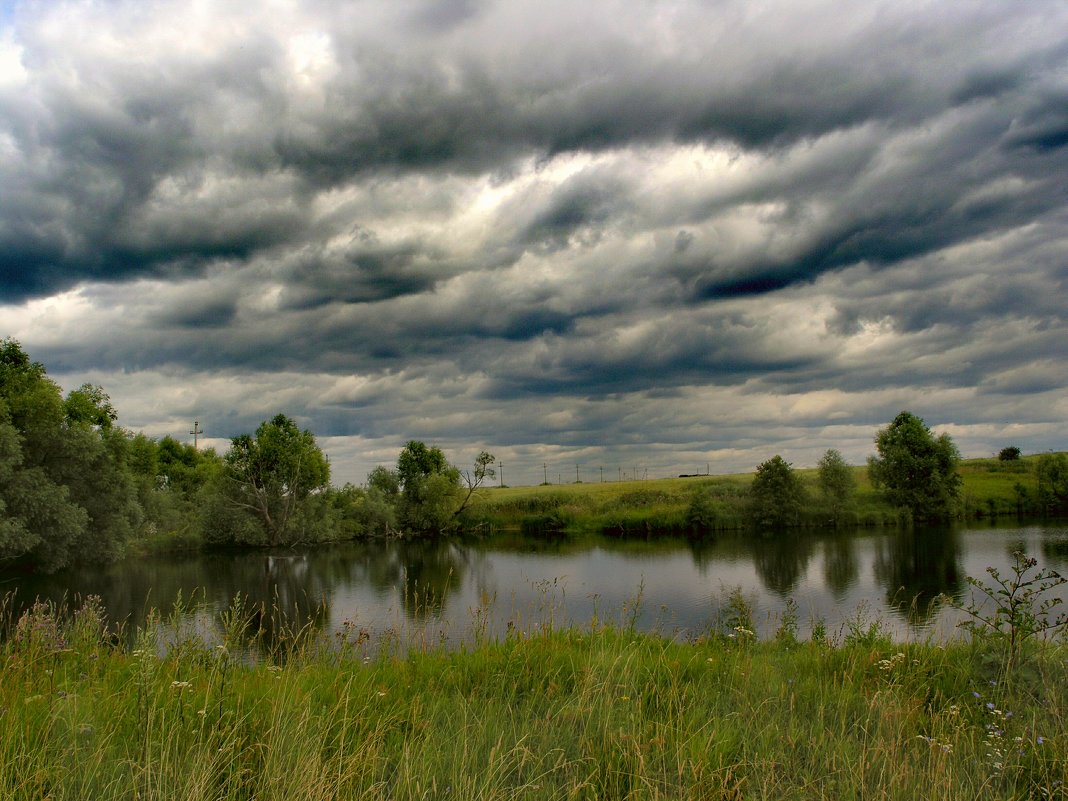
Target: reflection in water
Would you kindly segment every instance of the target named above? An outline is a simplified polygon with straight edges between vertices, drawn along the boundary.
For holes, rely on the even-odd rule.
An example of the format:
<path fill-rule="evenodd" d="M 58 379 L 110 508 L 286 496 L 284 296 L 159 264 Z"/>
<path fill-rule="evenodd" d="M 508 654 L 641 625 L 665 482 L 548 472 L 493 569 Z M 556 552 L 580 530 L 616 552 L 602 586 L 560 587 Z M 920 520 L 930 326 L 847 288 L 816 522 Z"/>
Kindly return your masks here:
<path fill-rule="evenodd" d="M 462 584 L 468 559 L 467 551 L 457 544 L 446 540 L 393 540 L 382 543 L 363 543 L 358 546 L 357 573 L 383 596 L 396 590 L 401 607 L 412 620 L 421 620 L 442 613 L 449 595 L 458 591 Z M 354 576 L 350 571 L 349 580 Z"/>
<path fill-rule="evenodd" d="M 1068 531 L 1062 530 L 1053 533 L 1043 539 L 1041 545 L 1042 554 L 1048 566 L 1063 572 L 1068 563 Z"/>
<path fill-rule="evenodd" d="M 790 597 L 804 573 L 814 551 L 814 540 L 805 534 L 789 532 L 766 538 L 752 540 L 752 558 L 757 572 L 767 589 L 784 599 Z"/>
<path fill-rule="evenodd" d="M 857 604 L 865 604 L 902 638 L 926 630 L 953 631 L 951 611 L 931 604 L 939 592 L 964 600 L 966 573 L 982 578 L 986 566 L 1008 567 L 1007 551 L 1024 544 L 1050 567 L 1068 563 L 1068 530 L 1049 528 L 987 530 L 917 529 L 913 531 L 801 534 L 771 537 L 719 536 L 698 540 L 666 539 L 632 541 L 594 537 L 529 538 L 512 535 L 470 541 L 375 541 L 302 551 L 219 552 L 201 556 L 142 558 L 106 568 L 77 568 L 51 577 L 0 575 L 0 591 L 17 590 L 11 609 L 16 615 L 39 597 L 76 606 L 80 596 L 99 595 L 112 620 L 123 622 L 131 639 L 151 606 L 167 614 L 178 596 L 200 605 L 191 624 L 217 638 L 222 635 L 218 617 L 240 595 L 245 609 L 255 612 L 258 640 L 266 651 L 281 648 L 301 627 L 332 634 L 351 622 L 362 631 L 417 630 L 427 624 L 462 639 L 471 629 L 473 610 L 497 632 L 506 631 L 514 613 L 536 627 L 545 609 L 579 623 L 621 614 L 641 592 L 643 624 L 670 618 L 672 631 L 699 632 L 708 628 L 711 597 L 737 586 L 754 598 L 755 612 L 765 620 L 775 619 L 789 597 L 798 603 L 802 619 L 825 619 L 829 626 L 853 616 Z M 545 587 L 556 588 L 559 579 L 560 600 L 547 605 Z"/>
<path fill-rule="evenodd" d="M 941 593 L 958 600 L 962 597 L 964 586 L 964 573 L 961 566 L 962 550 L 958 531 L 948 527 L 917 527 L 911 530 L 897 531 L 883 538 L 877 546 L 874 568 L 876 579 L 884 586 L 886 605 L 900 613 L 909 623 L 920 624 L 929 622 L 938 605 L 933 602 Z"/>
<path fill-rule="evenodd" d="M 823 540 L 823 573 L 826 584 L 837 601 L 841 602 L 850 588 L 857 582 L 859 571 L 854 537 L 844 533 L 837 533 Z"/>

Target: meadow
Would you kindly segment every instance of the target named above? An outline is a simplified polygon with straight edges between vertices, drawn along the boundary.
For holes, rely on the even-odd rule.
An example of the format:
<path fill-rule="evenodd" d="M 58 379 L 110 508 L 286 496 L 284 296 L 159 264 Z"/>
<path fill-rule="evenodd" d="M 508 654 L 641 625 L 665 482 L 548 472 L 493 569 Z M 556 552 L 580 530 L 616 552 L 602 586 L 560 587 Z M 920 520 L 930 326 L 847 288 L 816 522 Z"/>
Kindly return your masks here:
<path fill-rule="evenodd" d="M 748 493 L 753 473 L 716 476 L 696 476 L 635 481 L 550 484 L 532 487 L 489 487 L 480 491 L 480 500 L 465 512 L 464 527 L 469 530 L 586 533 L 602 533 L 611 535 L 674 534 L 736 530 L 749 526 Z M 962 460 L 959 471 L 962 478 L 961 516 L 967 520 L 1029 514 L 1036 491 L 1035 456 L 1018 460 L 978 459 Z M 816 469 L 798 469 L 809 499 L 802 516 L 802 525 L 809 527 L 876 527 L 908 524 L 903 512 L 889 504 L 871 484 L 866 467 L 852 467 L 856 488 L 853 504 L 835 519 L 820 497 Z"/>
<path fill-rule="evenodd" d="M 810 640 L 798 642 L 795 618 L 784 614 L 774 638 L 759 642 L 741 594 L 718 629 L 684 642 L 638 632 L 626 621 L 592 621 L 584 631 L 542 624 L 450 651 L 430 644 L 401 650 L 348 628 L 327 640 L 304 629 L 279 638 L 271 650 L 253 657 L 256 633 L 239 601 L 221 617 L 226 636 L 207 642 L 193 629 L 156 615 L 138 632 L 133 646 L 120 645 L 97 602 L 69 611 L 41 604 L 7 625 L 0 653 L 0 797 L 14 801 L 47 799 L 226 799 L 598 799 L 1064 799 L 1068 769 L 1068 649 L 1063 642 L 1026 637 L 1010 656 L 1004 629 L 949 643 L 899 644 L 884 636 L 877 621 L 857 620 L 836 633 L 817 629 Z"/>

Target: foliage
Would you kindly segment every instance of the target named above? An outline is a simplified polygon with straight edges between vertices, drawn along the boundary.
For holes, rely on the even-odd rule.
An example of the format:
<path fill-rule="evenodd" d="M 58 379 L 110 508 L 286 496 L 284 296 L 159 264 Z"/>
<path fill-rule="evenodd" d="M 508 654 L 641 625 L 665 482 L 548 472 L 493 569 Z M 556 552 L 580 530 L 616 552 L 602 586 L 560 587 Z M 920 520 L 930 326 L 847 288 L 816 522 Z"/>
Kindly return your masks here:
<path fill-rule="evenodd" d="M 778 455 L 758 466 L 750 490 L 750 519 L 756 525 L 763 528 L 779 528 L 799 525 L 806 498 L 806 494 L 800 477 L 788 462 Z"/>
<path fill-rule="evenodd" d="M 838 450 L 828 449 L 818 462 L 818 484 L 822 497 L 830 508 L 834 525 L 838 524 L 844 510 L 848 509 L 853 503 L 856 491 L 856 481 L 851 468 Z"/>
<path fill-rule="evenodd" d="M 64 400 L 58 386 L 47 377 L 43 365 L 31 361 L 14 339 L 0 341 L 0 510 L 4 514 L 0 526 L 0 560 L 18 560 L 44 570 L 56 570 L 78 559 L 97 563 L 119 557 L 138 530 L 143 515 L 127 460 L 129 452 L 127 433 L 112 427 L 114 411 L 106 394 L 100 388 L 85 385 Z"/>
<path fill-rule="evenodd" d="M 1038 503 L 1042 512 L 1046 514 L 1068 514 L 1068 455 L 1061 453 L 1055 454 L 1044 454 L 1039 457 L 1036 468 Z"/>
<path fill-rule="evenodd" d="M 998 455 L 998 459 L 1001 461 L 1016 461 L 1020 459 L 1021 455 L 1021 448 L 1014 446 L 1007 446 L 1009 447 L 1002 448 Z"/>
<path fill-rule="evenodd" d="M 893 505 L 907 509 L 915 520 L 949 519 L 956 515 L 960 505 L 961 478 L 958 472 L 959 453 L 951 438 L 946 434 L 935 437 L 922 419 L 904 410 L 889 425 L 878 432 L 875 439 L 878 457 L 869 458 L 869 474 L 874 486 L 883 489 L 888 499 Z"/>
<path fill-rule="evenodd" d="M 965 605 L 954 604 L 972 618 L 961 625 L 977 637 L 991 637 L 1004 647 L 1006 673 L 1018 664 L 1024 647 L 1031 640 L 1061 631 L 1068 627 L 1068 616 L 1064 613 L 1054 615 L 1053 610 L 1062 603 L 1062 598 L 1049 595 L 1051 591 L 1068 584 L 1068 579 L 1049 569 L 1036 569 L 1037 560 L 1015 550 L 1010 575 L 1003 577 L 995 567 L 986 568 L 993 581 L 990 585 L 972 577 L 967 578 L 968 583 L 986 596 L 986 601 L 970 601 Z M 992 602 L 994 608 L 988 608 L 987 602 Z"/>
<path fill-rule="evenodd" d="M 293 420 L 282 413 L 258 426 L 254 436 L 246 435 L 235 437 L 225 457 L 226 468 L 222 493 L 228 506 L 254 517 L 261 534 L 252 541 L 269 545 L 289 544 L 309 538 L 312 529 L 308 524 L 314 495 L 325 490 L 329 482 L 329 465 L 310 431 L 301 431 Z M 241 526 L 242 537 L 248 536 L 249 526 Z"/>
<path fill-rule="evenodd" d="M 69 393 L 64 403 L 66 418 L 71 425 L 104 429 L 110 429 L 118 416 L 107 393 L 98 385 L 85 384 Z"/>
<path fill-rule="evenodd" d="M 459 498 L 461 474 L 459 470 L 449 464 L 440 448 L 427 446 L 422 442 L 413 440 L 407 443 L 399 455 L 396 472 L 400 482 L 400 495 L 398 499 L 398 518 L 402 526 L 411 531 L 422 534 L 440 534 L 452 524 Z"/>

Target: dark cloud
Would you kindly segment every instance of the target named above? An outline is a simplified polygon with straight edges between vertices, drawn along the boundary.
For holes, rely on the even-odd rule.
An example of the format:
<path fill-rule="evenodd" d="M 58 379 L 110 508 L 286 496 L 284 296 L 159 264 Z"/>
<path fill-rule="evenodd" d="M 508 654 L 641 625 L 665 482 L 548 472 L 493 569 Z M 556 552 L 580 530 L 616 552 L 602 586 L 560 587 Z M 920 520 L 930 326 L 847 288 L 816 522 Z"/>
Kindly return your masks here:
<path fill-rule="evenodd" d="M 199 302 L 194 301 L 188 306 L 166 310 L 156 318 L 155 324 L 165 328 L 174 327 L 193 329 L 208 328 L 223 328 L 234 322 L 237 312 L 237 304 L 231 299 L 206 298 Z"/>
<path fill-rule="evenodd" d="M 1067 10 L 1052 0 L 1008 8 L 995 0 L 918 9 L 885 2 L 863 9 L 818 3 L 544 3 L 406 2 L 391 4 L 310 3 L 257 16 L 226 3 L 190 10 L 167 3 L 26 5 L 0 23 L 0 274 L 5 325 L 54 371 L 116 387 L 145 426 L 169 426 L 144 393 L 167 397 L 171 417 L 210 411 L 216 432 L 237 433 L 280 408 L 327 434 L 386 450 L 407 436 L 501 443 L 535 460 L 568 449 L 649 448 L 666 467 L 677 450 L 729 450 L 746 460 L 781 442 L 818 456 L 819 437 L 834 433 L 857 452 L 871 444 L 871 427 L 918 399 L 975 447 L 986 447 L 1003 421 L 1017 415 L 1037 444 L 1066 414 L 1049 400 L 1068 374 L 1063 351 L 1068 140 Z"/>

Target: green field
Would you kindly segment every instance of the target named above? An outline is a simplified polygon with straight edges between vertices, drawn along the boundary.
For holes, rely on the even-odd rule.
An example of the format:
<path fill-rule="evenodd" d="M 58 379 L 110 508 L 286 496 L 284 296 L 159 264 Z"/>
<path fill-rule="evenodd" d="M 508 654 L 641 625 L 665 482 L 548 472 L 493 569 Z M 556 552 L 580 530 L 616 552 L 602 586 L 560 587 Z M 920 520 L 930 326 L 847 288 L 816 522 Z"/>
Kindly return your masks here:
<path fill-rule="evenodd" d="M 754 474 L 668 478 L 639 481 L 582 483 L 482 489 L 480 498 L 464 519 L 465 528 L 472 530 L 520 530 L 530 532 L 606 533 L 610 534 L 683 533 L 697 528 L 703 530 L 732 530 L 747 526 L 746 505 L 748 488 Z M 1036 487 L 1035 466 L 1038 457 L 1025 457 L 1017 461 L 1003 462 L 996 459 L 963 460 L 960 468 L 964 519 L 1012 516 L 1029 513 Z M 890 506 L 870 484 L 865 467 L 853 467 L 857 488 L 854 506 L 840 523 L 852 526 L 893 526 L 903 521 L 900 511 Z M 803 519 L 806 526 L 818 527 L 830 524 L 832 516 L 820 501 L 816 469 L 799 469 L 810 500 Z"/>

